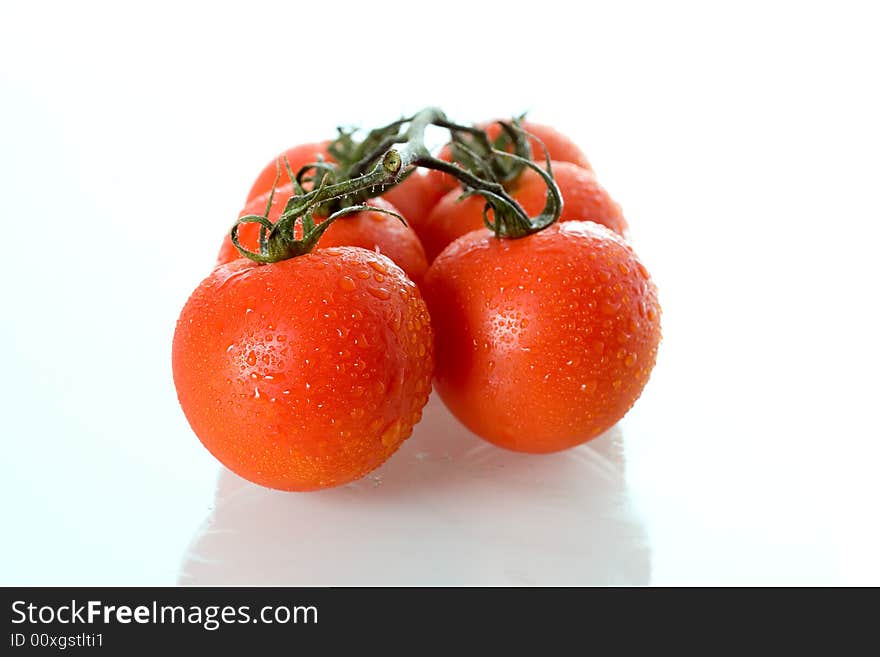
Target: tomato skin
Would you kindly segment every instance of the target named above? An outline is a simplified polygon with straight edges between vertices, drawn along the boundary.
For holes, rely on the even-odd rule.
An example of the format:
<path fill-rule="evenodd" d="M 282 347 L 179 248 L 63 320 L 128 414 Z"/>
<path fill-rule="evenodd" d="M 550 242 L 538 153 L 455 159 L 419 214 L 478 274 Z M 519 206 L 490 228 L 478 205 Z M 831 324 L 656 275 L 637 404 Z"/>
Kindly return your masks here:
<path fill-rule="evenodd" d="M 621 208 L 598 182 L 592 172 L 567 162 L 551 162 L 552 170 L 564 202 L 563 211 L 558 221 L 587 220 L 602 224 L 622 235 L 626 235 L 628 227 Z M 432 260 L 452 241 L 469 232 L 484 227 L 483 212 L 485 201 L 480 195 L 474 195 L 459 201 L 462 191 L 460 187 L 445 195 L 435 206 L 424 223 L 420 236 L 428 258 Z M 541 212 L 546 201 L 547 186 L 541 176 L 528 168 L 507 188 L 512 197 L 519 202 L 531 217 Z"/>
<path fill-rule="evenodd" d="M 394 216 L 379 212 L 361 212 L 339 218 L 328 228 L 318 241 L 317 249 L 338 246 L 356 246 L 370 250 L 377 250 L 391 258 L 416 284 L 421 282 L 427 269 L 427 260 L 422 245 L 416 233 Z M 260 226 L 254 222 L 239 225 L 239 242 L 251 251 L 258 251 Z M 270 222 L 277 220 L 293 192 L 292 184 L 276 189 L 269 215 Z M 232 243 L 228 232 L 218 253 L 217 264 L 224 264 L 242 257 Z M 251 214 L 263 215 L 268 201 L 268 194 L 253 200 L 242 210 L 239 216 Z M 398 210 L 381 197 L 367 200 L 368 205 L 394 211 Z M 301 237 L 301 225 L 296 226 L 296 235 Z"/>
<path fill-rule="evenodd" d="M 399 184 L 387 191 L 382 197 L 398 208 L 406 219 L 409 226 L 420 236 L 426 220 L 431 210 L 446 192 L 433 186 L 428 177 L 421 170 L 417 170 Z"/>
<path fill-rule="evenodd" d="M 523 120 L 522 127 L 543 142 L 552 161 L 569 162 L 592 172 L 592 168 L 584 152 L 569 138 L 550 126 Z M 441 196 L 458 187 L 459 183 L 455 178 L 445 173 L 435 170 L 429 170 L 427 174 L 431 188 Z M 481 129 L 485 130 L 490 140 L 494 140 L 502 134 L 502 128 L 497 122 L 489 121 L 477 125 Z M 533 160 L 541 162 L 545 161 L 544 151 L 535 139 L 530 139 Z M 451 147 L 447 143 L 436 156 L 445 161 L 452 161 Z"/>
<path fill-rule="evenodd" d="M 305 491 L 340 485 L 360 478 L 384 462 L 411 433 L 431 390 L 432 338 L 430 319 L 417 287 L 387 257 L 352 246 L 322 250 L 262 267 L 244 258 L 216 268 L 196 289 L 181 312 L 173 340 L 172 365 L 179 401 L 193 430 L 208 450 L 229 469 L 257 484 L 282 490 Z"/>
<path fill-rule="evenodd" d="M 592 167 L 588 159 L 579 146 L 568 137 L 552 127 L 528 121 L 523 121 L 523 128 L 542 141 L 548 152 L 551 160 L 567 162 L 574 164 L 588 170 L 592 171 Z M 539 161 L 545 161 L 544 152 L 539 142 L 534 139 L 529 139 L 532 152 L 532 159 Z M 500 136 L 502 128 L 495 122 L 494 124 L 486 128 L 491 140 Z"/>
<path fill-rule="evenodd" d="M 486 229 L 474 231 L 452 243 L 430 266 L 423 289 L 435 327 L 435 388 L 452 413 L 473 432 L 496 445 L 516 451 L 543 453 L 566 449 L 596 437 L 617 422 L 637 400 L 654 365 L 660 337 L 660 309 L 654 284 L 629 245 L 609 229 L 591 222 L 565 222 L 519 240 L 497 239 Z"/>
<path fill-rule="evenodd" d="M 334 161 L 327 151 L 330 141 L 326 140 L 319 142 L 301 144 L 290 148 L 266 165 L 255 180 L 248 194 L 246 203 L 250 203 L 254 199 L 270 192 L 275 182 L 278 170 L 277 159 L 286 157 L 292 173 L 296 175 L 303 166 L 316 162 L 321 158 L 329 163 Z M 284 184 L 290 184 L 290 180 L 282 159 L 281 176 L 279 180 L 279 187 Z"/>

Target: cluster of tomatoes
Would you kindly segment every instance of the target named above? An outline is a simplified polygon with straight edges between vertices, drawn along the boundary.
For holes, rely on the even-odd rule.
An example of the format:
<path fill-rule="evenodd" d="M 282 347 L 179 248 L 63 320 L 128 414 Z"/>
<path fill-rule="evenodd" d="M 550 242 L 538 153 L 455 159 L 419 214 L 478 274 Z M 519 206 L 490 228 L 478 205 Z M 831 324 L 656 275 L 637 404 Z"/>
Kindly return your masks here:
<path fill-rule="evenodd" d="M 592 439 L 617 422 L 637 400 L 653 367 L 660 338 L 660 309 L 654 284 L 626 239 L 627 224 L 619 206 L 599 184 L 585 155 L 571 140 L 550 127 L 524 121 L 535 155 L 546 153 L 564 204 L 558 222 L 517 240 L 501 237 L 484 226 L 485 200 L 478 194 L 467 195 L 454 177 L 436 170 L 416 171 L 369 204 L 379 209 L 356 212 L 332 222 L 309 253 L 263 265 L 243 257 L 227 235 L 221 247 L 216 268 L 195 290 L 180 315 L 173 342 L 173 372 L 181 407 L 199 439 L 229 469 L 258 484 L 284 490 L 313 490 L 351 482 L 379 466 L 410 436 L 434 387 L 453 414 L 477 435 L 504 448 L 535 453 L 559 451 Z M 295 181 L 279 186 L 275 161 L 259 173 L 241 216 L 262 215 L 274 223 L 298 188 Z M 527 166 L 504 187 L 530 216 L 541 211 L 548 191 L 545 180 Z M 296 171 L 314 162 L 334 163 L 329 141 L 295 146 L 283 154 L 288 170 Z M 240 224 L 238 245 L 255 251 L 260 245 L 261 223 Z M 498 138 L 501 124 L 480 125 L 490 139 Z M 437 157 L 453 160 L 449 145 Z M 406 218 L 405 226 L 391 212 Z"/>

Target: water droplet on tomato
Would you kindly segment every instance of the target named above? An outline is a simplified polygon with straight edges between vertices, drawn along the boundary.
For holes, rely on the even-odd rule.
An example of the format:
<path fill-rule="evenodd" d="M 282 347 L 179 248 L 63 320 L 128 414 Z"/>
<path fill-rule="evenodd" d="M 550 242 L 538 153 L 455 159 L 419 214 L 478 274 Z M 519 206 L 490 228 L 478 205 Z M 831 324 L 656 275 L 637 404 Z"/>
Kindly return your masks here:
<path fill-rule="evenodd" d="M 605 315 L 609 316 L 614 315 L 618 313 L 621 307 L 621 303 L 613 301 L 608 299 L 604 299 L 600 305 L 600 312 Z"/>
<path fill-rule="evenodd" d="M 392 447 L 398 440 L 400 433 L 400 421 L 395 421 L 381 434 L 381 442 L 386 447 Z"/>
<path fill-rule="evenodd" d="M 387 274 L 388 270 L 386 265 L 380 261 L 376 260 L 369 260 L 369 266 L 379 273 L 383 274 Z"/>

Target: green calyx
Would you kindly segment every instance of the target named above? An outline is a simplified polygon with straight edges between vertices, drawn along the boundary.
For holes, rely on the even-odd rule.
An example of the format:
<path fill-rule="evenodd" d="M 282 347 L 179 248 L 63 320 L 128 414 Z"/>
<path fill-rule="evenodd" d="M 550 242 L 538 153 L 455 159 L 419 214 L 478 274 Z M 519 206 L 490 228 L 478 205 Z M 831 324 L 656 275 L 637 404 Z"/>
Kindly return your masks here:
<path fill-rule="evenodd" d="M 486 132 L 478 128 L 470 128 L 464 129 L 451 127 L 452 137 L 450 148 L 453 160 L 472 172 L 504 184 L 511 182 L 517 178 L 524 168 L 519 162 L 501 157 L 497 153 L 512 153 L 527 160 L 532 158 L 529 136 L 522 128 L 522 117 L 516 117 L 511 122 L 499 121 L 498 125 L 503 129 L 491 143 Z"/>
<path fill-rule="evenodd" d="M 293 183 L 295 193 L 287 202 L 278 220 L 273 224 L 267 217 L 281 174 L 281 162 L 264 215 L 244 215 L 233 226 L 230 237 L 240 254 L 260 264 L 269 264 L 310 252 L 333 221 L 352 213 L 367 210 L 384 212 L 404 221 L 397 213 L 367 205 L 367 199 L 380 195 L 403 180 L 419 166 L 444 172 L 454 177 L 463 185 L 466 195 L 481 194 L 485 199 L 484 222 L 499 238 L 518 238 L 540 231 L 556 221 L 562 212 L 562 199 L 553 177 L 548 156 L 546 171 L 532 161 L 528 135 L 515 118 L 511 123 L 501 122 L 502 134 L 492 142 L 482 129 L 451 123 L 440 109 L 428 108 L 412 116 L 371 131 L 360 141 L 354 140 L 353 131 L 339 130 L 339 136 L 328 148 L 335 163 L 315 162 L 294 173 L 284 161 L 287 175 Z M 535 170 L 548 185 L 545 208 L 537 217 L 530 217 L 505 189 L 504 184 L 517 177 L 526 166 Z M 451 130 L 454 163 L 433 157 L 424 144 L 424 131 L 430 124 Z M 239 226 L 244 223 L 260 224 L 259 251 L 250 251 L 241 245 L 238 238 Z M 301 223 L 301 237 L 296 237 L 296 223 Z M 311 191 L 305 191 L 304 183 L 310 183 Z M 315 215 L 327 218 L 316 223 Z"/>
<path fill-rule="evenodd" d="M 347 206 L 333 211 L 323 221 L 315 222 L 315 216 L 331 201 L 355 194 L 365 185 L 375 186 L 386 180 L 394 177 L 400 169 L 400 157 L 395 151 L 388 151 L 370 173 L 352 180 L 334 182 L 332 171 L 315 179 L 317 187 L 307 193 L 302 186 L 305 171 L 316 166 L 304 167 L 295 177 L 288 171 L 297 193 L 289 198 L 278 220 L 274 224 L 267 219 L 280 175 L 280 170 L 268 199 L 264 215 L 246 215 L 239 218 L 231 230 L 230 239 L 240 254 L 260 264 L 268 264 L 299 256 L 312 251 L 323 234 L 337 218 L 360 211 L 370 210 L 392 215 L 403 221 L 403 217 L 396 213 L 385 209 L 361 204 Z M 260 225 L 259 252 L 252 251 L 242 246 L 238 238 L 239 226 L 245 223 L 256 223 Z M 296 236 L 296 223 L 301 223 L 301 237 Z"/>

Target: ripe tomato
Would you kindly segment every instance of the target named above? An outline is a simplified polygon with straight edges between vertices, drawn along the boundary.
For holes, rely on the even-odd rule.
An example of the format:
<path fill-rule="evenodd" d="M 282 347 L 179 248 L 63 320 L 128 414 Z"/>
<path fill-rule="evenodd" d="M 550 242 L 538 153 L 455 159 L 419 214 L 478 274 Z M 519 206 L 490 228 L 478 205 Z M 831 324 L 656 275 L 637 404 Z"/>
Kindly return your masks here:
<path fill-rule="evenodd" d="M 620 207 L 599 183 L 592 172 L 567 162 L 552 162 L 552 171 L 565 203 L 559 221 L 578 220 L 589 220 L 604 225 L 625 236 L 628 226 Z M 433 260 L 447 245 L 460 236 L 484 226 L 483 218 L 484 198 L 478 194 L 459 201 L 462 191 L 460 187 L 445 195 L 433 209 L 424 223 L 420 235 L 429 260 Z M 532 217 L 540 212 L 545 204 L 547 186 L 541 176 L 531 169 L 525 169 L 515 181 L 507 187 L 509 192 Z"/>
<path fill-rule="evenodd" d="M 244 258 L 216 268 L 195 290 L 179 316 L 173 342 L 172 365 L 179 401 L 192 428 L 207 449 L 232 471 L 256 484 L 284 490 L 305 491 L 343 484 L 363 476 L 384 462 L 411 433 L 431 390 L 432 342 L 430 319 L 417 287 L 385 256 L 359 248 L 341 247 L 320 250 L 262 267 Z"/>
<path fill-rule="evenodd" d="M 511 450 L 539 453 L 561 450 L 589 440 L 607 430 L 627 412 L 639 396 L 653 367 L 660 338 L 660 311 L 655 288 L 647 272 L 625 240 L 599 224 L 575 221 L 555 224 L 544 230 L 520 239 L 498 239 L 487 229 L 474 231 L 452 243 L 432 264 L 425 279 L 424 291 L 434 325 L 436 366 L 435 388 L 455 416 L 480 437 Z"/>
<path fill-rule="evenodd" d="M 365 211 L 346 216 L 336 220 L 319 239 L 318 248 L 337 246 L 356 246 L 370 250 L 377 250 L 392 259 L 416 283 L 420 283 L 427 268 L 427 260 L 418 236 L 412 229 L 404 225 L 394 216 L 378 212 Z M 254 222 L 239 225 L 239 242 L 251 251 L 258 251 L 260 226 Z M 276 222 L 293 191 L 292 183 L 276 189 L 269 215 L 270 221 Z M 225 264 L 241 257 L 227 232 L 218 255 L 217 264 Z M 251 214 L 263 215 L 268 199 L 268 194 L 252 200 L 241 212 L 240 216 Z M 389 210 L 397 211 L 392 205 L 382 198 L 368 200 L 369 205 Z M 297 225 L 297 237 L 301 237 L 301 226 Z"/>
<path fill-rule="evenodd" d="M 264 167 L 253 184 L 247 198 L 248 204 L 254 199 L 270 192 L 275 182 L 278 171 L 277 159 L 286 157 L 292 173 L 296 175 L 302 167 L 321 160 L 333 163 L 333 159 L 327 151 L 330 141 L 323 141 L 314 143 L 301 144 L 290 148 Z M 290 182 L 282 161 L 280 184 L 289 184 Z"/>
<path fill-rule="evenodd" d="M 431 210 L 444 194 L 443 189 L 437 189 L 432 186 L 428 177 L 421 170 L 417 170 L 399 184 L 387 191 L 382 197 L 398 208 L 409 224 L 419 237 L 427 217 Z"/>
<path fill-rule="evenodd" d="M 577 165 L 584 169 L 592 171 L 592 167 L 582 150 L 570 139 L 552 127 L 527 121 L 522 121 L 522 128 L 542 141 L 552 161 L 567 162 Z M 438 198 L 459 186 L 459 182 L 455 178 L 445 173 L 435 170 L 429 170 L 427 174 L 428 180 L 427 184 Z M 496 122 L 487 122 L 477 125 L 481 129 L 485 130 L 490 140 L 494 140 L 501 135 L 503 128 Z M 545 161 L 544 151 L 539 142 L 534 139 L 529 139 L 532 152 L 532 159 L 539 161 Z M 436 156 L 444 161 L 452 161 L 452 153 L 451 148 L 447 143 Z"/>

